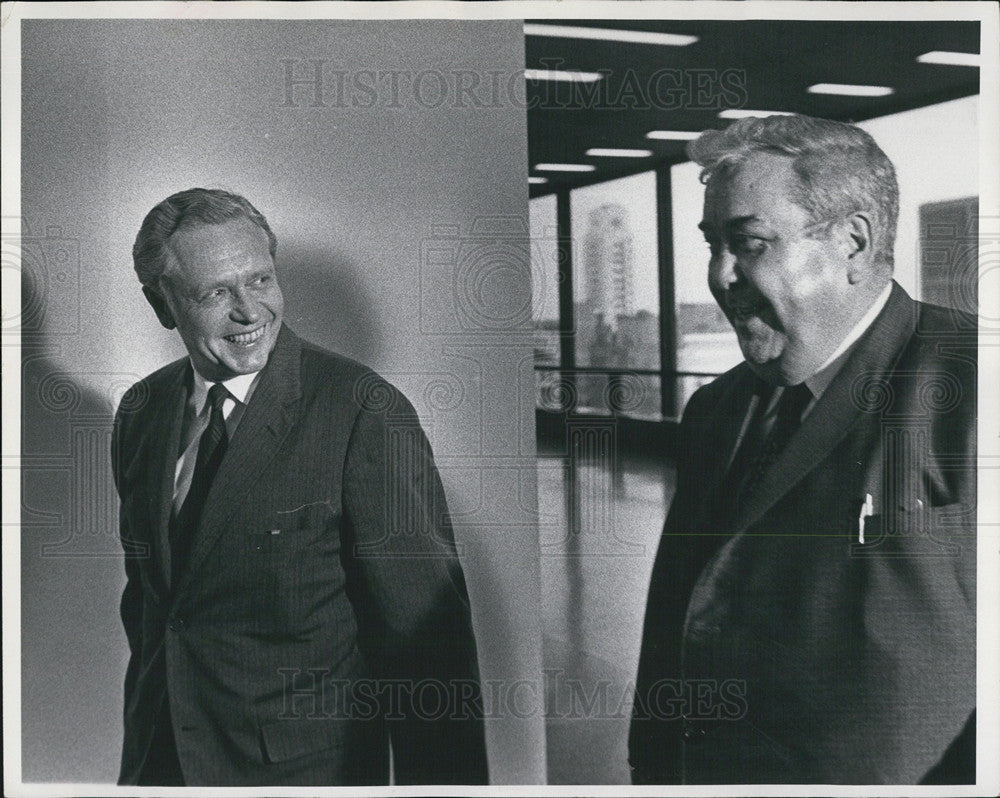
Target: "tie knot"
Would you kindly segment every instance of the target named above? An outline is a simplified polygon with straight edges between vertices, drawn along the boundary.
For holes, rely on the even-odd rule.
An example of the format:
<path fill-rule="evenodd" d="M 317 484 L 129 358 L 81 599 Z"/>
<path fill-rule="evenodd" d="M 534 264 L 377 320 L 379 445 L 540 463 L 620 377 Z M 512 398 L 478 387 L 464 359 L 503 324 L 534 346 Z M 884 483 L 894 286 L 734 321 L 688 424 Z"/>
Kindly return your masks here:
<path fill-rule="evenodd" d="M 208 391 L 208 402 L 213 412 L 221 412 L 224 402 L 230 395 L 227 388 L 222 383 L 214 383 Z"/>
<path fill-rule="evenodd" d="M 804 382 L 794 386 L 789 386 L 784 389 L 778 403 L 777 413 L 780 418 L 799 419 L 813 397 L 811 391 Z"/>

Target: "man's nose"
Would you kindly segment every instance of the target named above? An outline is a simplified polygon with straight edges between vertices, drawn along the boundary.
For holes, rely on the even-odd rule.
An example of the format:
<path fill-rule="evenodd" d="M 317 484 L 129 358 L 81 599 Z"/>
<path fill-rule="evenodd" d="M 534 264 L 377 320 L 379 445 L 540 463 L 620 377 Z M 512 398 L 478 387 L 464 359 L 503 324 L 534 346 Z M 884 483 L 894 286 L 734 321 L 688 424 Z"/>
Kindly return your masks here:
<path fill-rule="evenodd" d="M 709 282 L 712 287 L 723 292 L 740 280 L 737 264 L 737 260 L 727 248 L 723 246 L 711 256 L 709 264 Z"/>
<path fill-rule="evenodd" d="M 246 324 L 252 324 L 258 322 L 262 315 L 262 309 L 260 303 L 248 292 L 244 290 L 234 294 L 234 300 L 230 312 L 230 317 L 235 321 Z"/>

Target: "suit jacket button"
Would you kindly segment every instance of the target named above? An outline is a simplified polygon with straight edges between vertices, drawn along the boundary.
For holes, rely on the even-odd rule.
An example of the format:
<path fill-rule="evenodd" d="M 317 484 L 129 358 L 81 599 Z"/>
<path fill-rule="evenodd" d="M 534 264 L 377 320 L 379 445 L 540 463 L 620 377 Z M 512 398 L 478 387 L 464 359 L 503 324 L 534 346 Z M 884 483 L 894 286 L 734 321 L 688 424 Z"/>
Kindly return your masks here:
<path fill-rule="evenodd" d="M 699 744 L 705 740 L 707 733 L 704 727 L 693 722 L 687 718 L 683 718 L 683 726 L 682 737 L 685 743 L 691 745 Z"/>
<path fill-rule="evenodd" d="M 183 619 L 175 614 L 171 614 L 168 618 L 168 628 L 173 631 L 177 632 L 184 628 L 185 624 Z"/>

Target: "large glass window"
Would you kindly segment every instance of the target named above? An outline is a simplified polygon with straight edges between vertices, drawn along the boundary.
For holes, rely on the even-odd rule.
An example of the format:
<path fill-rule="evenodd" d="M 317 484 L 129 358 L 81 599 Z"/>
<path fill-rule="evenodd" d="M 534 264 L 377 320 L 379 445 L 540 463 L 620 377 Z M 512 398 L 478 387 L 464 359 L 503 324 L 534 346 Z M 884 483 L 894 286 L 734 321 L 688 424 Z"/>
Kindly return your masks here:
<path fill-rule="evenodd" d="M 699 180 L 699 167 L 692 162 L 671 166 L 671 190 L 675 307 L 677 347 L 676 362 L 677 372 L 676 412 L 679 416 L 691 395 L 699 387 L 743 360 L 735 333 L 710 292 L 707 280 L 709 254 L 708 247 L 698 226 L 701 219 L 704 189 Z"/>
<path fill-rule="evenodd" d="M 532 280 L 533 286 L 532 299 L 534 360 L 536 367 L 536 406 L 550 410 L 566 410 L 571 405 L 572 389 L 563 380 L 560 369 L 561 345 L 559 302 L 559 288 L 560 280 L 557 220 L 557 197 L 552 194 L 529 200 Z"/>
<path fill-rule="evenodd" d="M 579 410 L 603 413 L 624 412 L 637 417 L 660 418 L 660 358 L 656 173 L 649 172 L 575 189 L 570 192 L 570 215 L 573 244 L 573 294 L 575 329 L 576 389 Z"/>
<path fill-rule="evenodd" d="M 660 296 L 659 209 L 657 203 L 657 173 L 647 172 L 533 199 L 530 204 L 534 290 L 533 300 L 537 402 L 541 409 L 610 415 L 619 413 L 657 421 L 665 416 L 662 395 L 664 380 L 672 381 L 673 400 L 665 410 L 667 417 L 678 417 L 695 389 L 742 360 L 735 334 L 709 291 L 707 281 L 708 249 L 699 230 L 703 195 L 696 165 L 688 163 L 670 167 L 673 257 L 674 308 L 661 320 Z M 561 262 L 558 238 L 559 202 L 567 202 L 571 245 L 570 270 Z M 676 371 L 660 360 L 664 325 L 672 325 L 676 343 Z M 560 276 L 572 280 L 572 308 L 563 308 L 566 318 L 560 318 Z"/>
<path fill-rule="evenodd" d="M 559 281 L 557 225 L 557 201 L 555 195 L 548 195 L 531 200 L 529 204 L 529 217 L 531 244 L 532 292 L 532 307 L 534 327 L 534 349 L 536 365 L 555 365 L 559 364 L 560 350 L 558 289 Z"/>

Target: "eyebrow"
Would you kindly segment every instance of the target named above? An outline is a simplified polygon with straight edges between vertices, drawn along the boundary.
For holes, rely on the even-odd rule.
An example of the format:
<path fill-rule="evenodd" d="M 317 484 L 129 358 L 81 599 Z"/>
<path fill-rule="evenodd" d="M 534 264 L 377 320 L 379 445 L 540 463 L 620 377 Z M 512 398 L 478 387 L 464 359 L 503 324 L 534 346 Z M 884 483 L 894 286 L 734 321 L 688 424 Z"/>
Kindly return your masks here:
<path fill-rule="evenodd" d="M 227 288 L 226 284 L 219 282 L 213 282 L 213 283 L 198 287 L 193 291 L 192 296 L 199 297 L 211 292 L 219 288 Z"/>
<path fill-rule="evenodd" d="M 755 221 L 762 222 L 761 218 L 753 214 L 729 219 L 723 227 L 730 228 L 739 226 L 746 223 Z M 703 221 L 698 224 L 698 228 L 704 232 L 710 232 L 716 228 L 711 222 Z"/>

